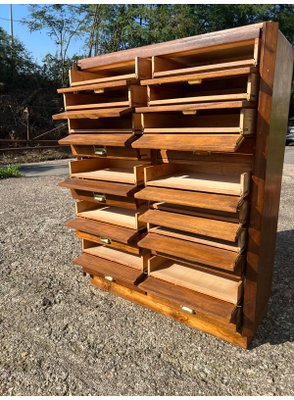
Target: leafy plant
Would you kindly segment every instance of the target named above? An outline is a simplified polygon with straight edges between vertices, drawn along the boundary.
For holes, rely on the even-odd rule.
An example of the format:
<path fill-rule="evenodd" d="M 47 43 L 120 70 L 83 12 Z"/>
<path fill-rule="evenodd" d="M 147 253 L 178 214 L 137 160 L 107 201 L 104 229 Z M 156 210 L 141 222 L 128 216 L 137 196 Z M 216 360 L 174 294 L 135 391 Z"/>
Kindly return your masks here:
<path fill-rule="evenodd" d="M 0 167 L 0 179 L 5 179 L 15 177 L 20 177 L 21 175 L 19 168 L 17 165 L 12 164 L 4 167 Z"/>

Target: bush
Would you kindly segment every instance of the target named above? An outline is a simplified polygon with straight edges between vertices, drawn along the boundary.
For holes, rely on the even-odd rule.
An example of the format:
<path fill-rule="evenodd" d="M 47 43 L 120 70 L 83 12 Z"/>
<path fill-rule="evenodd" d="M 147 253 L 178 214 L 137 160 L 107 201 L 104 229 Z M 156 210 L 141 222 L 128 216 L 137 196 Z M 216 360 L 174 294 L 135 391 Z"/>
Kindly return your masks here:
<path fill-rule="evenodd" d="M 4 179 L 14 177 L 20 177 L 21 175 L 20 170 L 19 172 L 19 167 L 16 165 L 7 165 L 9 166 L 1 167 L 0 170 L 0 179 Z"/>

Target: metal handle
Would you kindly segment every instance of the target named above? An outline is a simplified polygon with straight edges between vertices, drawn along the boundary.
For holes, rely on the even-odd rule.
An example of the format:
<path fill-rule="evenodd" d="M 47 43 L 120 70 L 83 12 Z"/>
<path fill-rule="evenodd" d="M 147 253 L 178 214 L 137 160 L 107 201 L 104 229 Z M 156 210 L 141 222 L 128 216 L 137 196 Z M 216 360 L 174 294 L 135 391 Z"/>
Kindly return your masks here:
<path fill-rule="evenodd" d="M 98 147 L 94 146 L 94 154 L 97 155 L 107 155 L 107 153 L 106 148 L 102 147 Z"/>
<path fill-rule="evenodd" d="M 106 195 L 102 194 L 94 193 L 94 199 L 97 201 L 101 202 L 105 202 L 106 200 Z"/>
<path fill-rule="evenodd" d="M 113 280 L 114 282 L 114 278 L 111 276 L 104 276 L 104 279 L 112 282 Z"/>
<path fill-rule="evenodd" d="M 100 237 L 100 241 L 106 244 L 111 244 L 111 239 L 110 239 L 106 237 Z"/>
<path fill-rule="evenodd" d="M 189 307 L 185 306 L 181 306 L 181 310 L 190 314 L 195 314 L 195 310 L 194 310 Z"/>

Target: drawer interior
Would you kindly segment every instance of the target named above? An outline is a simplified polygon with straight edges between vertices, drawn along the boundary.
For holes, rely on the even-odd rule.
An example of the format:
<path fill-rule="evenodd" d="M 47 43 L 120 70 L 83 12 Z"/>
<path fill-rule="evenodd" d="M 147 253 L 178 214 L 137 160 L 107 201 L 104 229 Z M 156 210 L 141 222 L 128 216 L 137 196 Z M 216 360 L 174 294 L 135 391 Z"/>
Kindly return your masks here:
<path fill-rule="evenodd" d="M 91 235 L 93 235 L 100 238 L 98 242 L 110 245 L 115 241 L 129 245 L 135 243 L 138 237 L 138 233 L 136 230 L 121 226 L 110 224 L 103 222 L 80 217 L 76 217 L 66 223 L 67 226 L 77 231 Z"/>
<path fill-rule="evenodd" d="M 251 74 L 238 77 L 225 77 L 218 79 L 202 81 L 197 84 L 192 85 L 188 82 L 179 82 L 148 86 L 148 103 L 150 106 L 171 104 L 192 103 L 212 101 L 239 100 L 245 100 L 250 101 L 255 100 L 257 89 L 257 74 Z"/>
<path fill-rule="evenodd" d="M 136 57 L 132 60 L 105 65 L 98 66 L 93 68 L 81 71 L 73 70 L 73 68 L 70 72 L 70 86 L 76 86 L 86 84 L 90 84 L 107 82 L 124 79 L 131 80 L 145 79 L 151 76 L 151 60 Z"/>
<path fill-rule="evenodd" d="M 125 227 L 137 230 L 144 227 L 144 223 L 138 221 L 138 214 L 136 211 L 132 210 L 109 206 L 98 206 L 92 203 L 82 201 L 76 203 L 77 207 L 77 216 L 84 218 L 93 220 Z"/>
<path fill-rule="evenodd" d="M 128 114 L 119 118 L 115 117 L 92 119 L 83 118 L 77 119 L 71 119 L 68 121 L 69 127 L 69 133 L 73 133 L 92 134 L 96 133 L 109 134 L 131 134 L 137 131 L 141 132 L 142 129 L 141 118 L 140 114 L 132 113 L 133 114 Z"/>
<path fill-rule="evenodd" d="M 234 170 L 229 166 L 223 166 L 218 169 L 210 168 L 206 165 L 203 166 L 199 165 L 195 166 L 191 165 L 172 164 L 164 164 L 147 167 L 145 169 L 145 184 L 148 186 L 152 186 L 175 189 L 180 189 L 192 191 L 198 191 L 216 193 L 245 197 L 249 190 L 249 173 L 245 172 L 240 174 L 238 170 Z"/>
<path fill-rule="evenodd" d="M 183 115 L 182 112 L 154 113 L 152 112 L 143 114 L 143 119 L 142 121 L 144 133 L 203 133 L 222 133 L 226 134 L 233 133 L 245 134 L 249 135 L 254 133 L 254 116 L 256 111 L 253 109 L 247 108 L 249 109 L 231 109 L 228 113 L 228 110 L 213 110 L 213 113 L 210 113 L 206 110 L 194 111 L 194 115 Z"/>
<path fill-rule="evenodd" d="M 139 184 L 144 182 L 144 166 L 135 161 L 127 160 L 104 159 L 92 158 L 83 160 L 71 161 L 70 164 L 70 173 L 72 178 L 80 178 L 94 180 L 98 180 L 122 183 L 125 184 Z M 140 162 L 144 164 L 144 161 Z"/>
<path fill-rule="evenodd" d="M 152 57 L 152 65 L 153 77 L 171 76 L 172 75 L 211 70 L 218 70 L 224 68 L 228 68 L 244 66 L 256 66 L 258 61 L 258 53 L 259 39 L 251 39 L 249 40 L 241 41 L 225 44 L 221 46 L 213 46 L 209 48 L 192 50 L 187 52 L 178 52 L 163 56 L 156 56 Z"/>
<path fill-rule="evenodd" d="M 215 275 L 192 267 L 188 265 L 176 262 L 161 257 L 155 256 L 148 261 L 148 275 L 163 281 L 189 289 L 227 302 L 237 305 L 240 299 L 241 295 L 242 284 L 241 280 Z"/>
<path fill-rule="evenodd" d="M 127 252 L 118 250 L 108 247 L 101 245 L 97 246 L 97 243 L 87 243 L 87 247 L 85 249 L 85 240 L 84 242 L 83 249 L 84 253 L 85 253 L 98 257 L 111 261 L 142 271 L 147 269 L 147 260 L 146 255 L 139 255 L 131 254 Z"/>

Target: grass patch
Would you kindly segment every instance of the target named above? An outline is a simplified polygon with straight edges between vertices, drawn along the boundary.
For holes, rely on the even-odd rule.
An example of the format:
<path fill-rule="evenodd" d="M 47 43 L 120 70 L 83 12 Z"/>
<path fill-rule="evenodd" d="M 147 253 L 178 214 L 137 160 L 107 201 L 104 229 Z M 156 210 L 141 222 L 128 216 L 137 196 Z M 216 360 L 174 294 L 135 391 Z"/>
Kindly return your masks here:
<path fill-rule="evenodd" d="M 11 164 L 11 165 L 6 166 L 4 167 L 0 167 L 0 179 L 4 179 L 14 177 L 20 177 L 21 175 L 20 170 L 19 172 L 19 167 L 16 165 Z"/>

